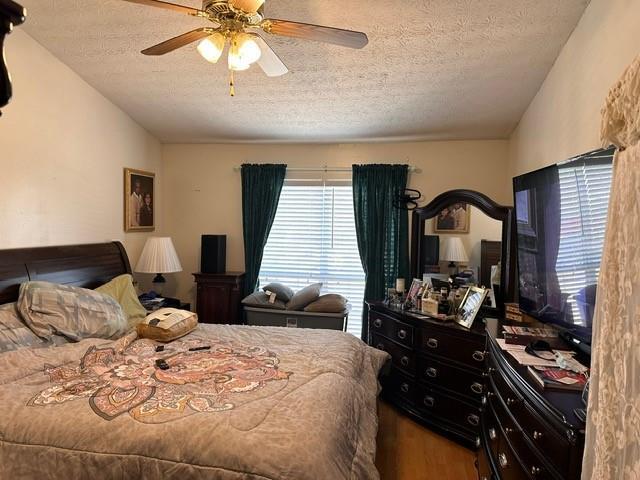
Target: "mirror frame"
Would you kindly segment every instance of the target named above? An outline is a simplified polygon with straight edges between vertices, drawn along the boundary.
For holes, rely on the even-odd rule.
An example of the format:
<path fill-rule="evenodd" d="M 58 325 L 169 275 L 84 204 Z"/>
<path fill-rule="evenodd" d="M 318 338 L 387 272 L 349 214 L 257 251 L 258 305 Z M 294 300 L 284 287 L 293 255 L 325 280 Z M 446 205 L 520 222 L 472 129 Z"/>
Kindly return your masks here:
<path fill-rule="evenodd" d="M 444 208 L 456 203 L 467 203 L 477 208 L 490 217 L 502 223 L 502 254 L 501 267 L 500 300 L 497 305 L 499 311 L 503 311 L 505 302 L 515 301 L 516 251 L 515 220 L 513 207 L 500 205 L 484 194 L 473 190 L 457 189 L 441 193 L 425 206 L 414 210 L 412 216 L 411 245 L 411 270 L 412 278 L 422 278 L 421 253 L 421 239 L 425 231 L 425 221 L 438 215 Z"/>

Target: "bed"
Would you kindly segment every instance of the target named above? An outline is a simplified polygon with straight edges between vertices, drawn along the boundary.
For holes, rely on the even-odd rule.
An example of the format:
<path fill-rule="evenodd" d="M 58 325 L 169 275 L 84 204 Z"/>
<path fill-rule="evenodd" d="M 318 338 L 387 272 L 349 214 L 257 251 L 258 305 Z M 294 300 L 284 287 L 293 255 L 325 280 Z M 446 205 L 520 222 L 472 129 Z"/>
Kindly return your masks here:
<path fill-rule="evenodd" d="M 157 343 L 130 332 L 117 340 L 89 339 L 53 347 L 39 348 L 28 347 L 0 353 L 0 478 L 219 479 L 303 480 L 310 479 L 378 479 L 374 464 L 377 427 L 377 376 L 389 355 L 369 347 L 351 335 L 339 331 L 215 325 L 200 325 L 194 332 L 166 346 L 164 352 L 156 352 Z M 22 281 L 40 280 L 91 288 L 131 270 L 124 248 L 117 242 L 102 244 L 0 251 L 0 305 L 16 301 Z M 156 358 L 165 358 L 172 368 L 161 371 L 154 366 Z M 209 350 L 188 350 L 209 345 Z"/>

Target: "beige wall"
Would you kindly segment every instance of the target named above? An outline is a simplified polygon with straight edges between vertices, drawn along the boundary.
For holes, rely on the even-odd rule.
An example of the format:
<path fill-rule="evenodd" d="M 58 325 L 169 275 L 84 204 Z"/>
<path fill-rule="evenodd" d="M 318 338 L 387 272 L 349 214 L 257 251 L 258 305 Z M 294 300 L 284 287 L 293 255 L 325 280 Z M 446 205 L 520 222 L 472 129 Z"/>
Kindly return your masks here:
<path fill-rule="evenodd" d="M 510 141 L 510 167 L 512 177 L 599 147 L 600 113 L 609 90 L 627 66 L 640 52 L 640 0 L 592 0 L 540 89 L 521 120 Z"/>
<path fill-rule="evenodd" d="M 443 191 L 458 188 L 467 188 L 480 191 L 501 203 L 510 204 L 510 190 L 507 186 L 507 141 L 473 141 L 373 144 L 311 145 L 164 145 L 163 150 L 163 176 L 165 183 L 164 226 L 172 236 L 185 271 L 170 278 L 169 291 L 175 292 L 180 298 L 193 300 L 194 288 L 192 273 L 199 270 L 200 247 L 200 234 L 227 234 L 227 270 L 243 270 L 243 257 L 240 174 L 233 168 L 245 162 L 266 163 L 285 163 L 293 167 L 326 165 L 348 167 L 355 163 L 407 163 L 419 167 L 421 172 L 410 176 L 409 186 L 420 190 L 424 196 L 424 203 Z"/>
<path fill-rule="evenodd" d="M 123 241 L 133 263 L 137 260 L 147 234 L 139 233 L 125 234 L 123 230 L 123 167 L 132 167 L 157 172 L 157 193 L 161 193 L 161 145 L 131 119 L 25 33 L 18 28 L 6 40 L 6 56 L 13 79 L 14 96 L 0 118 L 0 249 L 35 246 L 100 242 L 116 239 Z"/>

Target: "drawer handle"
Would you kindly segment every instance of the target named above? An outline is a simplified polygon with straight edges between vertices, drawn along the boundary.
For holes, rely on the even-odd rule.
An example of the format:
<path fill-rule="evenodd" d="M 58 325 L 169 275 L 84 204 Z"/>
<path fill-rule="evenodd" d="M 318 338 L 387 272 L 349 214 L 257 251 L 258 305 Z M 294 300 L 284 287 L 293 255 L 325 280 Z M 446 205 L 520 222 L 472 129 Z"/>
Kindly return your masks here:
<path fill-rule="evenodd" d="M 407 334 L 407 332 L 403 329 L 402 329 L 398 331 L 397 336 L 402 340 L 404 340 L 406 338 Z"/>
<path fill-rule="evenodd" d="M 507 405 L 510 406 L 515 404 L 518 401 L 510 397 L 508 397 L 506 401 Z"/>
<path fill-rule="evenodd" d="M 481 351 L 475 351 L 472 356 L 473 359 L 479 362 L 480 362 L 484 361 L 485 357 L 485 353 Z"/>
<path fill-rule="evenodd" d="M 479 383 L 475 382 L 470 387 L 473 392 L 477 394 L 482 394 L 483 392 L 483 385 Z"/>
<path fill-rule="evenodd" d="M 505 434 L 508 435 L 512 434 L 514 431 L 515 430 L 509 427 L 505 427 Z"/>
<path fill-rule="evenodd" d="M 402 383 L 400 388 L 403 393 L 408 393 L 409 389 L 409 385 L 406 383 Z"/>
<path fill-rule="evenodd" d="M 423 401 L 424 405 L 429 408 L 430 408 L 434 407 L 435 403 L 435 399 L 434 398 L 430 396 L 426 396 Z"/>
<path fill-rule="evenodd" d="M 476 437 L 475 440 L 475 447 L 478 448 L 480 447 L 481 443 L 480 437 Z M 477 464 L 476 467 L 477 469 Z M 476 461 L 477 463 L 477 460 Z"/>
<path fill-rule="evenodd" d="M 383 351 L 385 350 L 384 345 L 385 344 L 380 343 L 375 347 L 378 349 Z"/>
<path fill-rule="evenodd" d="M 474 414 L 470 414 L 472 415 L 468 415 L 467 419 L 468 423 L 472 425 L 473 426 L 478 426 L 479 424 L 479 416 Z"/>
<path fill-rule="evenodd" d="M 532 476 L 536 476 L 540 474 L 541 473 L 541 469 L 540 468 L 536 466 L 532 466 L 530 470 L 530 472 Z"/>
<path fill-rule="evenodd" d="M 429 338 L 427 341 L 427 346 L 430 348 L 434 349 L 438 348 L 438 340 L 434 338 Z"/>
<path fill-rule="evenodd" d="M 533 435 L 534 440 L 538 440 L 542 438 L 543 437 L 543 433 L 538 431 L 534 430 Z"/>
<path fill-rule="evenodd" d="M 409 358 L 407 356 L 403 356 L 400 361 L 401 365 L 405 367 L 407 367 L 409 364 Z"/>
<path fill-rule="evenodd" d="M 425 372 L 425 375 L 431 378 L 436 378 L 438 372 L 436 368 L 430 367 L 431 368 L 427 368 Z"/>
<path fill-rule="evenodd" d="M 501 468 L 505 469 L 508 465 L 508 461 L 506 455 L 507 454 L 501 453 L 498 456 L 498 460 Z"/>
<path fill-rule="evenodd" d="M 382 320 L 380 319 L 376 319 L 374 322 L 374 327 L 379 328 L 382 326 Z"/>
<path fill-rule="evenodd" d="M 495 440 L 497 438 L 497 434 L 495 428 L 490 428 L 489 431 L 489 436 L 491 440 Z"/>

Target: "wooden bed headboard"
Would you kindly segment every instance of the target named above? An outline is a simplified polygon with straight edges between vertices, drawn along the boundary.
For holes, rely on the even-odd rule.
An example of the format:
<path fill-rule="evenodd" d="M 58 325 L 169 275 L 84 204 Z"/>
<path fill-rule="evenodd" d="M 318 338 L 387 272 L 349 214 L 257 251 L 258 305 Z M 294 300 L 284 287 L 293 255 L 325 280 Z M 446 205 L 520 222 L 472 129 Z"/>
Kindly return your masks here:
<path fill-rule="evenodd" d="M 87 288 L 94 288 L 121 274 L 132 272 L 127 254 L 121 242 L 111 242 L 107 243 L 44 247 L 0 250 L 0 304 L 17 301 L 20 283 L 31 280 L 38 280 L 71 285 Z"/>

